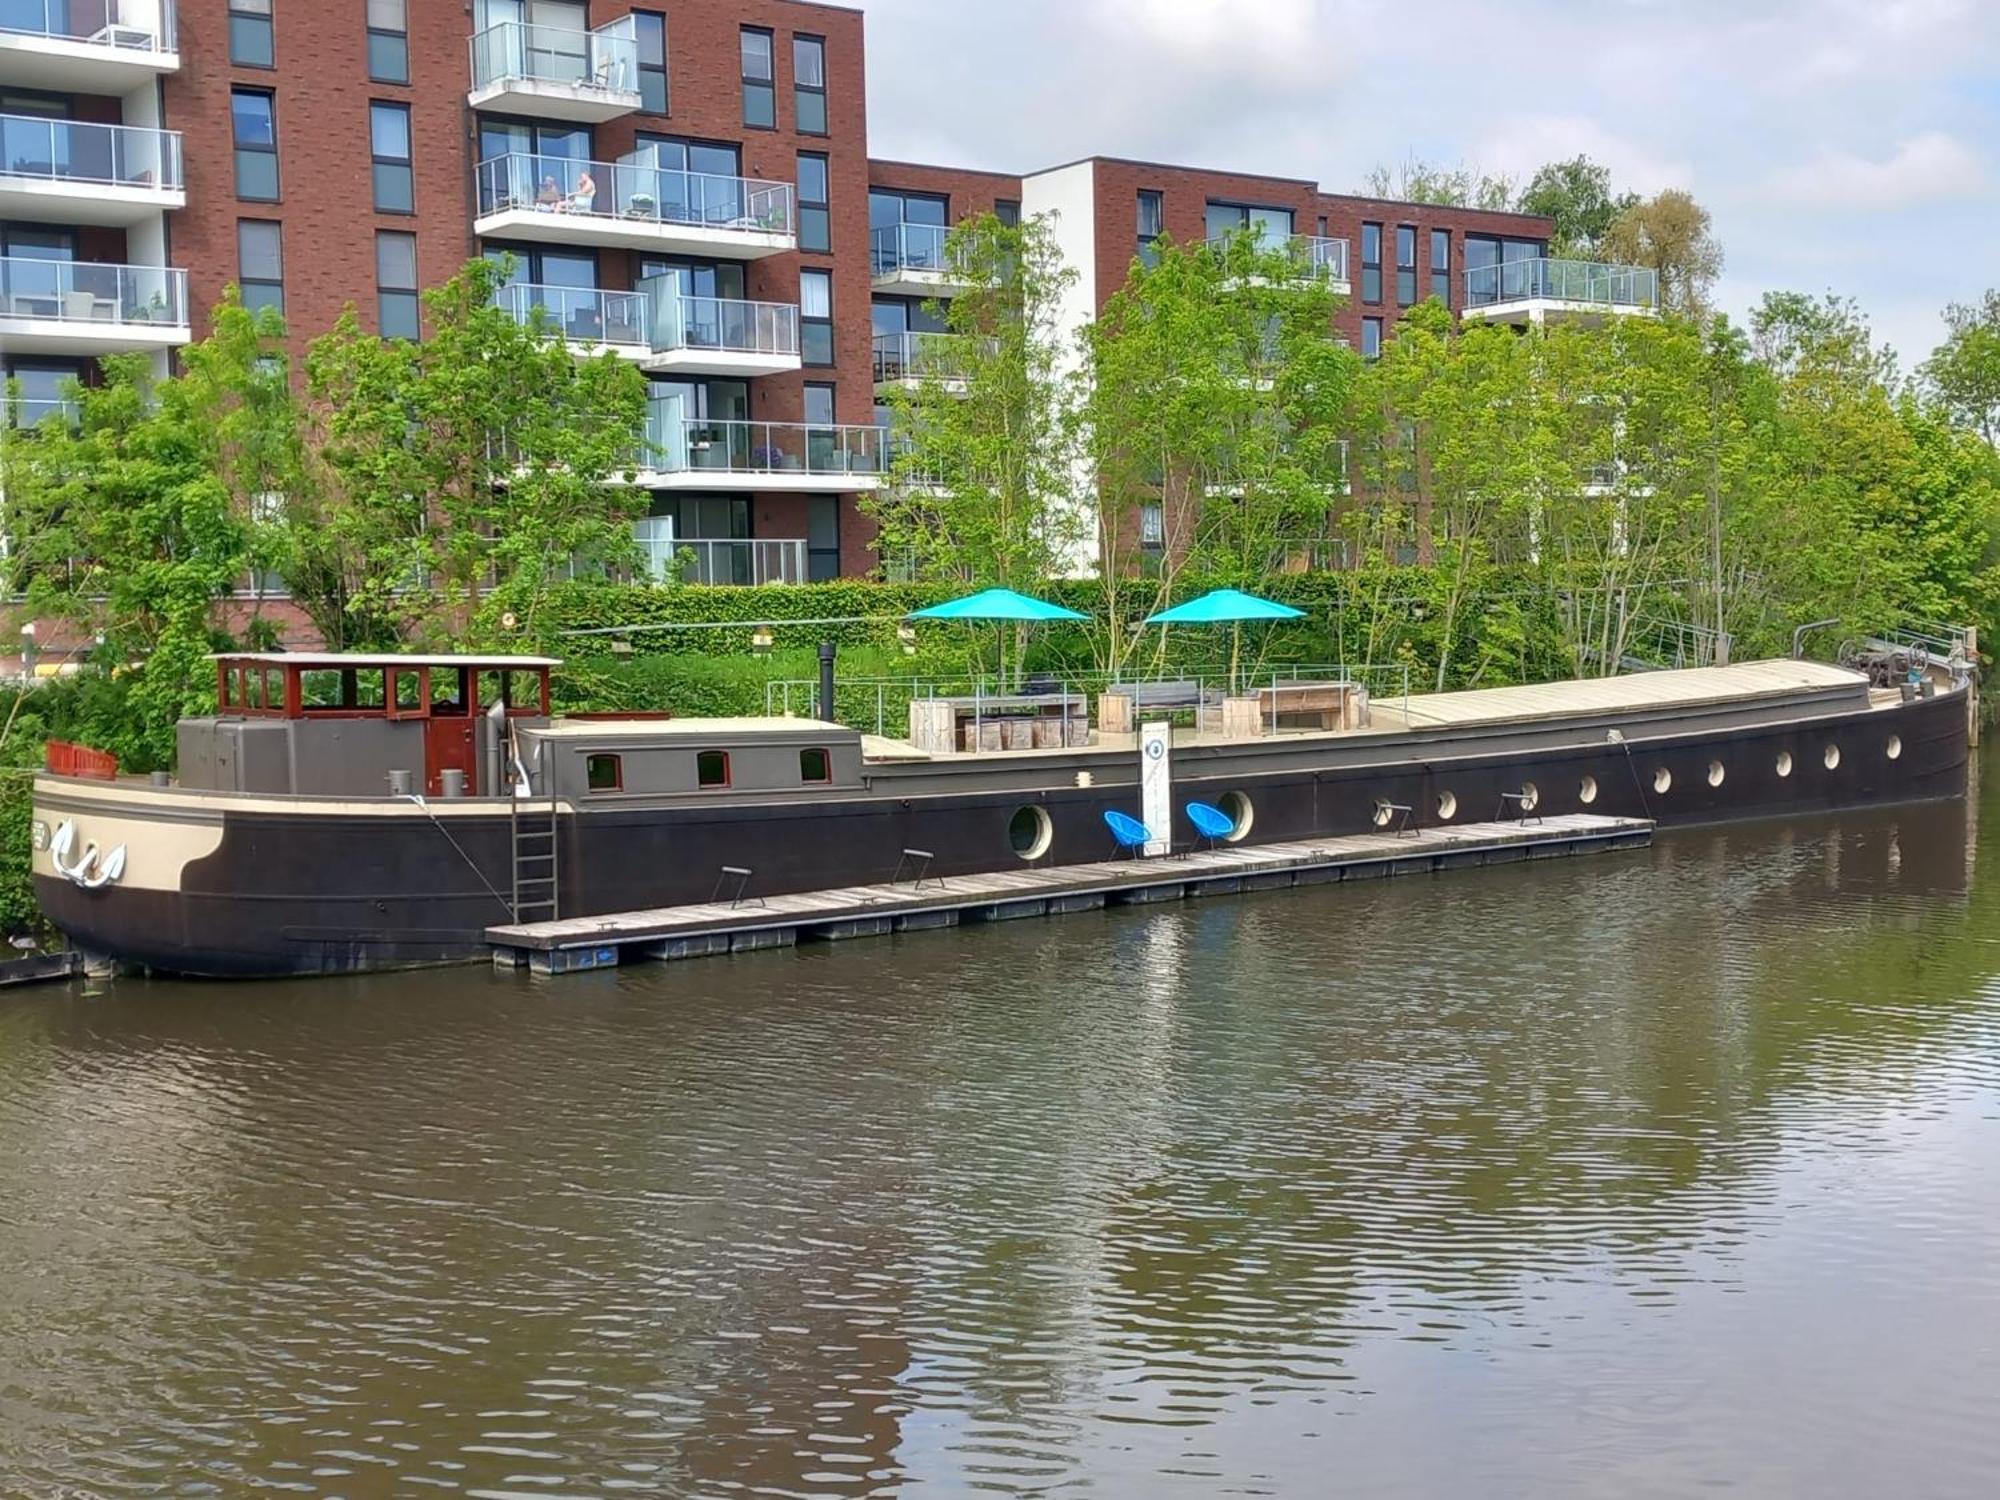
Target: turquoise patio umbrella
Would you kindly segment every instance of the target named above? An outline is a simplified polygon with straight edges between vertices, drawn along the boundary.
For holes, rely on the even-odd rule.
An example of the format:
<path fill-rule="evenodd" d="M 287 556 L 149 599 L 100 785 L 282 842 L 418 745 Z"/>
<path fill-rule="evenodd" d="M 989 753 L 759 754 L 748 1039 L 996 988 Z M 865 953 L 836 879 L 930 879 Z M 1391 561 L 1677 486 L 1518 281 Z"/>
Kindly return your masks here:
<path fill-rule="evenodd" d="M 1076 622 L 1087 621 L 1089 617 L 1076 611 L 1005 588 L 991 588 L 974 594 L 911 612 L 908 618 L 929 620 L 1008 623 L 1043 623 L 1059 621 Z M 1001 637 L 1001 676 L 1003 689 L 1006 683 L 1004 641 L 1004 632 Z"/>
<path fill-rule="evenodd" d="M 1305 618 L 1305 611 L 1232 588 L 1222 588 L 1148 617 L 1143 624 L 1166 626 L 1178 624 L 1230 624 L 1232 628 L 1231 678 L 1233 690 L 1236 682 L 1240 653 L 1241 627 L 1244 622 L 1286 621 Z"/>

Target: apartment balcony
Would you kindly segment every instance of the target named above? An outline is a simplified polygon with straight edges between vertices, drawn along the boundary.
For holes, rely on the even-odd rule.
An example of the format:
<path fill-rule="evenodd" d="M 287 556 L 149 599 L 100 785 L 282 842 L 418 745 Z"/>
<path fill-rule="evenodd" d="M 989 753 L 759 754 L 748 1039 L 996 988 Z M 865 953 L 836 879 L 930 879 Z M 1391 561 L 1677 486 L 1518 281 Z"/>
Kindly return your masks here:
<path fill-rule="evenodd" d="M 941 388 L 950 395 L 964 395 L 969 387 L 970 359 L 969 336 L 932 332 L 878 333 L 874 339 L 874 381 L 877 394 L 893 389 L 916 390 L 930 384 Z"/>
<path fill-rule="evenodd" d="M 882 430 L 874 426 L 813 425 L 743 421 L 697 421 L 682 418 L 680 396 L 666 396 L 649 401 L 646 454 L 635 481 L 643 487 L 666 490 L 845 493 L 879 486 L 883 468 Z"/>
<path fill-rule="evenodd" d="M 1533 258 L 1471 268 L 1466 271 L 1466 300 L 1461 314 L 1464 320 L 1521 325 L 1541 324 L 1551 320 L 1594 322 L 1615 315 L 1653 315 L 1657 306 L 1657 273 L 1647 268 L 1548 258 Z"/>
<path fill-rule="evenodd" d="M 1246 264 L 1254 258 L 1276 251 L 1283 254 L 1291 269 L 1290 279 L 1302 282 L 1324 281 L 1338 296 L 1351 293 L 1348 240 L 1329 237 L 1296 235 L 1268 242 L 1234 236 L 1213 238 L 1206 242 L 1210 252 L 1221 258 L 1226 266 L 1232 255 L 1241 255 Z M 1246 274 L 1239 279 L 1245 284 L 1262 284 L 1270 279 L 1261 274 Z"/>
<path fill-rule="evenodd" d="M 473 109 L 592 124 L 601 123 L 641 108 L 638 47 L 634 21 L 628 15 L 589 32 L 509 20 L 489 27 L 471 37 L 471 88 L 466 102 Z"/>
<path fill-rule="evenodd" d="M 476 235 L 549 244 L 595 246 L 709 258 L 751 260 L 796 250 L 794 188 L 788 184 L 659 168 L 644 150 L 614 164 L 513 152 L 479 164 Z"/>
<path fill-rule="evenodd" d="M 641 294 L 647 305 L 648 349 L 643 359 L 646 370 L 658 374 L 752 377 L 795 371 L 802 367 L 798 307 L 786 304 L 682 294 L 678 277 L 671 274 L 647 278 Z"/>
<path fill-rule="evenodd" d="M 642 554 L 645 576 L 654 581 L 678 580 L 690 584 L 709 586 L 728 585 L 798 584 L 808 581 L 807 542 L 802 539 L 731 538 L 723 539 L 676 537 L 671 517 L 648 517 L 634 523 L 634 533 Z"/>
<path fill-rule="evenodd" d="M 142 88 L 179 67 L 173 0 L 0 0 L 0 85 L 117 96 Z"/>
<path fill-rule="evenodd" d="M 577 356 L 588 357 L 609 353 L 637 361 L 648 356 L 646 299 L 641 293 L 515 282 L 498 290 L 495 303 L 521 325 L 543 329 L 550 337 L 560 337 Z"/>
<path fill-rule="evenodd" d="M 179 132 L 14 115 L 0 115 L 0 218 L 80 225 L 130 226 L 161 212 L 186 206 Z"/>
<path fill-rule="evenodd" d="M 38 432 L 52 426 L 74 429 L 80 420 L 80 408 L 77 402 L 66 398 L 17 396 L 8 395 L 0 398 L 0 428 L 20 433 Z"/>
<path fill-rule="evenodd" d="M 874 290 L 885 294 L 918 297 L 948 297 L 968 290 L 970 281 L 949 250 L 949 228 L 944 226 L 901 223 L 871 230 L 871 272 Z"/>
<path fill-rule="evenodd" d="M 0 347 L 9 353 L 85 357 L 121 352 L 165 350 L 190 342 L 186 271 L 174 268 L 0 257 Z"/>

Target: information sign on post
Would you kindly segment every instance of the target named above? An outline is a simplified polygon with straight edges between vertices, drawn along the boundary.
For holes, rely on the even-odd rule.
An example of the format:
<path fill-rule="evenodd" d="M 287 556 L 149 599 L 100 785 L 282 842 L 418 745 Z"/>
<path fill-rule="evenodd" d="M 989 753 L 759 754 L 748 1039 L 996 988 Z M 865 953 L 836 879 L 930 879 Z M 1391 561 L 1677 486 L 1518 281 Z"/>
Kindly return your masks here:
<path fill-rule="evenodd" d="M 1171 850 L 1172 802 L 1170 757 L 1171 725 L 1165 722 L 1143 724 L 1140 735 L 1141 771 L 1141 815 L 1150 836 L 1144 851 L 1147 856 L 1165 855 Z"/>

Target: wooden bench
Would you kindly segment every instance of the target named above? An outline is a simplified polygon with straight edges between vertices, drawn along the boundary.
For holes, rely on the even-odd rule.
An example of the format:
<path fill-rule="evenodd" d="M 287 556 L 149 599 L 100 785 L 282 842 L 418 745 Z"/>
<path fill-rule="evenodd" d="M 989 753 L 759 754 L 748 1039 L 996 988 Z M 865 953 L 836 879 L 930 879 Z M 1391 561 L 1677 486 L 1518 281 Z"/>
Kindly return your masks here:
<path fill-rule="evenodd" d="M 1100 694 L 1098 701 L 1099 728 L 1102 732 L 1123 734 L 1136 733 L 1139 718 L 1145 711 L 1199 711 L 1207 700 L 1201 684 L 1197 681 L 1185 680 L 1112 685 Z"/>

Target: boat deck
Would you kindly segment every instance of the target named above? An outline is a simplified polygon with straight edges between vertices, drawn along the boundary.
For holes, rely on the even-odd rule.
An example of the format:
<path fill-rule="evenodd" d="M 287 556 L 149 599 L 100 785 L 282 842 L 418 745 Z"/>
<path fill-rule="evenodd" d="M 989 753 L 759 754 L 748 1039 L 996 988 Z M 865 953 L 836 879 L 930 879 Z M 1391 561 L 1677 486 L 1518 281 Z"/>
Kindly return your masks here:
<path fill-rule="evenodd" d="M 802 940 L 836 940 L 1145 903 L 1507 863 L 1639 847 L 1652 841 L 1651 820 L 1574 814 L 1515 822 L 1490 822 L 1259 845 L 1221 846 L 1168 856 L 1018 870 L 758 897 L 753 888 L 738 900 L 488 928 L 497 965 L 559 975 L 643 960 L 669 960 L 791 946 Z"/>

